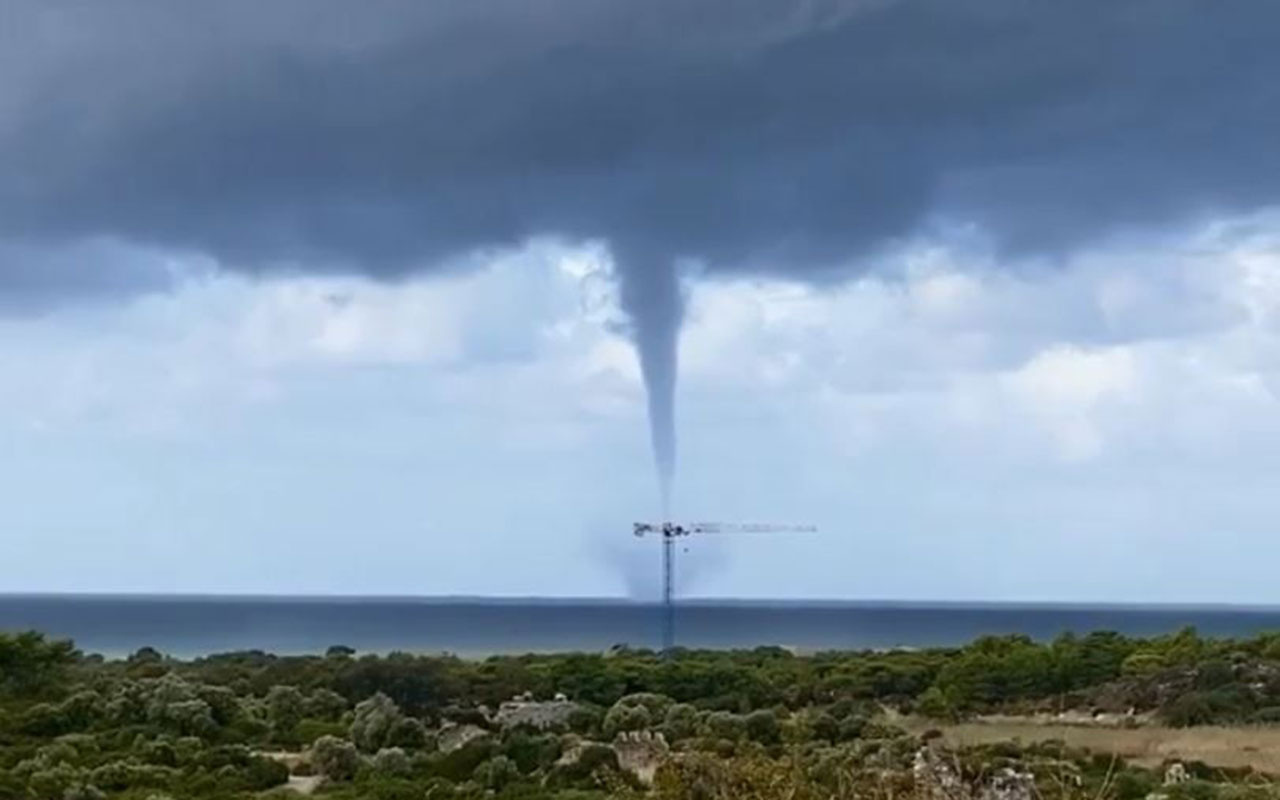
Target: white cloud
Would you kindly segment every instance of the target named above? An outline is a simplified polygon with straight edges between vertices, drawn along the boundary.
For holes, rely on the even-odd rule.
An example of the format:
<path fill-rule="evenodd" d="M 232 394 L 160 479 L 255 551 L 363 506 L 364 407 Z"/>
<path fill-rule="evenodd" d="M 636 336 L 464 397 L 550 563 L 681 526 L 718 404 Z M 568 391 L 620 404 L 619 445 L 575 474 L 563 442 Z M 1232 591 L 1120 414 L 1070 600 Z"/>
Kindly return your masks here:
<path fill-rule="evenodd" d="M 345 277 L 249 279 L 198 269 L 168 291 L 117 304 L 0 321 L 0 441 L 22 456 L 0 471 L 0 503 L 12 531 L 0 554 L 30 566 L 7 589 L 106 588 L 271 591 L 597 593 L 623 590 L 614 538 L 651 509 L 654 489 L 636 358 L 623 336 L 605 247 L 548 242 L 485 257 L 485 267 L 391 285 Z M 1235 556 L 1207 553 L 1201 538 L 1223 536 L 1278 557 L 1266 526 L 1280 489 L 1266 477 L 1280 438 L 1280 260 L 1274 216 L 1264 215 L 1157 242 L 1119 243 L 1054 267 L 993 264 L 994 256 L 934 240 L 905 250 L 898 270 L 823 289 L 775 281 L 705 281 L 693 285 L 681 354 L 679 509 L 694 516 L 815 520 L 825 534 L 779 552 L 746 546 L 708 564 L 693 591 L 726 594 L 1151 600 L 1168 589 L 1155 573 L 1136 581 L 1123 567 L 1155 547 L 1170 570 L 1193 563 L 1206 575 L 1205 599 L 1237 599 L 1260 584 L 1230 580 Z M 1047 558 L 1064 564 L 1062 577 L 1023 576 L 1018 565 Z M 1070 582 L 1072 568 L 1092 570 L 1089 586 Z M 1086 563 L 1089 553 L 1111 553 L 1116 563 Z M 200 567 L 176 566 L 193 552 Z"/>
<path fill-rule="evenodd" d="M 1037 355 L 1021 369 L 1004 376 L 1005 385 L 1021 405 L 1046 428 L 1057 443 L 1063 456 L 1069 459 L 1085 459 L 1100 455 L 1104 445 L 1103 434 L 1095 417 L 1113 403 L 1140 404 L 1141 381 L 1138 374 L 1133 351 L 1123 345 L 1088 352 L 1073 346 L 1062 346 L 1047 350 Z"/>

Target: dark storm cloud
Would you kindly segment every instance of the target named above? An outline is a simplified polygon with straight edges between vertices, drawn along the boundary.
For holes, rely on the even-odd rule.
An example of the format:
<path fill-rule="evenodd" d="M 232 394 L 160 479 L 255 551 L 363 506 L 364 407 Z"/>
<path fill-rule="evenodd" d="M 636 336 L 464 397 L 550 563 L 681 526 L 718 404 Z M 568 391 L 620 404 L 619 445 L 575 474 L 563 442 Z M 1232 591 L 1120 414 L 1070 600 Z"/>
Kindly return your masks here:
<path fill-rule="evenodd" d="M 33 2 L 6 5 L 5 68 L 0 76 L 0 230 L 55 239 L 105 233 L 149 243 L 200 248 L 247 267 L 277 261 L 332 262 L 376 272 L 401 270 L 453 251 L 545 233 L 605 237 L 662 258 L 640 259 L 645 270 L 673 255 L 704 259 L 710 269 L 812 270 L 914 228 L 933 213 L 982 221 L 999 237 L 1028 245 L 1065 243 L 1113 226 L 1272 201 L 1280 187 L 1280 161 L 1273 143 L 1280 117 L 1279 5 L 1267 0 L 1084 0 L 1068 3 L 1005 0 L 847 3 L 717 0 L 389 3 Z"/>
<path fill-rule="evenodd" d="M 77 300 L 96 301 L 106 298 L 129 298 L 141 293 L 165 290 L 172 285 L 175 273 L 165 254 L 109 240 L 86 239 L 53 244 L 24 242 L 20 240 L 0 240 L 0 314 L 20 315 L 47 311 Z"/>
<path fill-rule="evenodd" d="M 659 467 L 669 480 L 676 335 L 682 312 L 672 259 L 697 258 L 711 271 L 766 271 L 822 281 L 841 277 L 839 265 L 939 218 L 976 222 L 1007 246 L 1053 253 L 1114 229 L 1272 203 L 1280 192 L 1279 4 L 1271 0 L 806 0 L 530 0 L 217 2 L 9 0 L 0 16 L 0 235 L 63 241 L 101 234 L 154 246 L 203 251 L 239 268 L 341 268 L 394 276 L 475 246 L 514 243 L 535 234 L 606 238 L 613 244 L 648 386 Z"/>

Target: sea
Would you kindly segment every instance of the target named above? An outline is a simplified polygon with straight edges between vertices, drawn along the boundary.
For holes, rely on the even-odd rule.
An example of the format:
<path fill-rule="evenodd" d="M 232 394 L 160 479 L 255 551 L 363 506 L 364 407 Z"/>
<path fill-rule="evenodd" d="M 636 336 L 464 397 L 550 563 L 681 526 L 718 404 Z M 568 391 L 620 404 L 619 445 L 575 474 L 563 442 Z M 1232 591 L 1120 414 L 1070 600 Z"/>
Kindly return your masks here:
<path fill-rule="evenodd" d="M 569 651 L 604 652 L 617 645 L 656 648 L 661 636 L 662 610 L 657 604 L 617 600 L 337 597 L 0 595 L 0 631 L 38 630 L 57 638 L 71 638 L 82 651 L 120 658 L 145 646 L 182 658 L 242 650 L 259 650 L 280 654 L 322 653 L 331 645 L 343 645 L 361 652 L 449 653 L 470 659 L 499 654 Z M 1280 629 L 1280 607 L 884 602 L 845 602 L 685 600 L 676 607 L 676 643 L 691 648 L 737 649 L 776 645 L 801 652 L 958 646 L 985 634 L 1021 634 L 1046 641 L 1064 632 L 1116 631 L 1135 636 L 1159 635 L 1190 626 L 1209 636 L 1246 636 Z"/>

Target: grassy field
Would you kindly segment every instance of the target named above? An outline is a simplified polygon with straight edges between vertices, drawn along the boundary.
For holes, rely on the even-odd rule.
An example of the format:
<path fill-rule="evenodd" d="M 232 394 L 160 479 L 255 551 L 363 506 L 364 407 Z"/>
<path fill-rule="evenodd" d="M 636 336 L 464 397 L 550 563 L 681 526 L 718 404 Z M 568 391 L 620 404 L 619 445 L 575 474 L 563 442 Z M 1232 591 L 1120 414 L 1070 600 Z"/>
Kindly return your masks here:
<path fill-rule="evenodd" d="M 1273 775 L 1280 775 L 1280 727 L 1220 727 L 1212 726 L 1177 729 L 1151 725 L 1128 729 L 1116 727 L 1048 724 L 1029 719 L 1003 718 L 974 721 L 951 725 L 942 725 L 912 718 L 903 718 L 897 722 L 917 733 L 933 727 L 942 731 L 947 742 L 955 745 L 976 744 L 1013 740 L 1025 743 L 1054 739 L 1063 741 L 1070 747 L 1085 747 L 1097 752 L 1116 753 L 1137 764 L 1153 767 L 1168 759 L 1197 760 L 1218 767 L 1250 766 Z"/>

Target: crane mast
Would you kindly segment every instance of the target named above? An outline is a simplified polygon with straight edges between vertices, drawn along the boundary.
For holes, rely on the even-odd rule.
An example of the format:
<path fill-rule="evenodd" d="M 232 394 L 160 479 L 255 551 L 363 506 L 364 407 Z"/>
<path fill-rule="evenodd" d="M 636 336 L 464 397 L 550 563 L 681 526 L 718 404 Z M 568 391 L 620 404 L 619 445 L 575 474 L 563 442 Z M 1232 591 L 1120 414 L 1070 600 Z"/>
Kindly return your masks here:
<path fill-rule="evenodd" d="M 636 522 L 633 526 L 634 536 L 641 538 L 654 533 L 662 539 L 662 648 L 664 654 L 671 654 L 675 645 L 675 613 L 674 590 L 675 555 L 674 549 L 676 540 L 693 535 L 745 533 L 793 533 L 816 532 L 817 528 L 811 525 L 783 525 L 767 523 L 729 523 L 703 522 L 683 524 L 666 521 L 659 523 Z"/>

